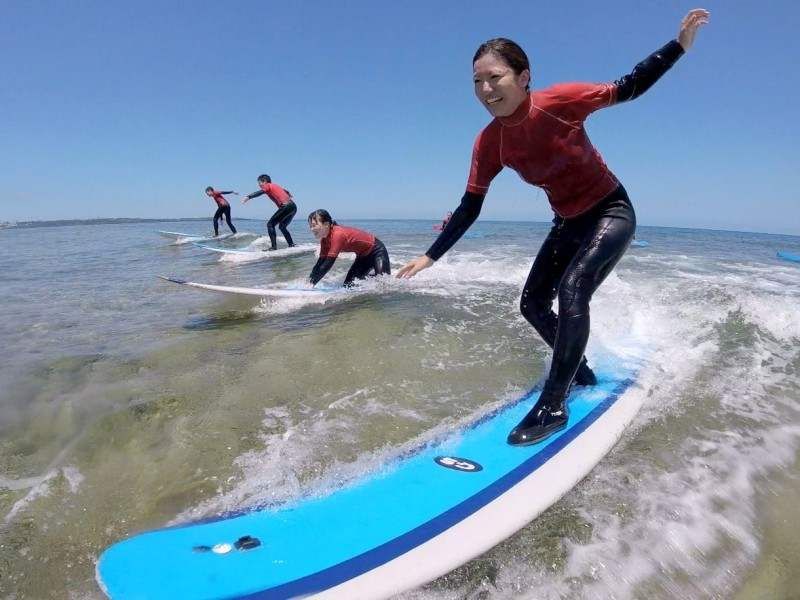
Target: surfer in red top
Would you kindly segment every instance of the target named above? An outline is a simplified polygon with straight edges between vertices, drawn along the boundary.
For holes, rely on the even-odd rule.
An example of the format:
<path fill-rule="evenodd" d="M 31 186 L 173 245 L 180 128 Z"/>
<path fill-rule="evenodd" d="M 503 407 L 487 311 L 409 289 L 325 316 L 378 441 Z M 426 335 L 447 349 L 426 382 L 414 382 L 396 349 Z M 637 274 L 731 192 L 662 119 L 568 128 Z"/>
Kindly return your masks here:
<path fill-rule="evenodd" d="M 543 189 L 555 214 L 554 225 L 539 251 L 523 289 L 520 306 L 522 314 L 554 351 L 551 367 L 541 395 L 532 409 L 507 437 L 510 444 L 525 445 L 540 441 L 567 426 L 566 396 L 573 381 L 579 385 L 592 385 L 597 382 L 583 355 L 589 335 L 589 302 L 595 291 L 623 255 L 635 233 L 636 217 L 627 193 L 590 142 L 583 121 L 595 110 L 634 99 L 645 92 L 692 46 L 697 30 L 708 22 L 709 12 L 703 9 L 693 9 L 682 20 L 677 37 L 636 65 L 631 73 L 610 84 L 568 83 L 530 92 L 531 73 L 528 59 L 521 47 L 506 38 L 492 39 L 479 47 L 473 59 L 474 94 L 494 118 L 476 137 L 465 195 L 451 220 L 426 253 L 400 268 L 397 277 L 410 277 L 430 266 L 455 244 L 478 217 L 491 181 L 505 165 L 513 168 L 524 181 Z M 558 296 L 558 316 L 551 308 Z"/>
<path fill-rule="evenodd" d="M 232 233 L 238 232 L 231 222 L 231 212 L 230 205 L 224 197 L 224 195 L 230 194 L 239 195 L 233 191 L 216 191 L 213 187 L 209 186 L 205 190 L 206 195 L 212 198 L 218 206 L 213 218 L 214 235 L 215 237 L 219 235 L 218 228 L 218 220 L 224 215 L 228 226 Z"/>
<path fill-rule="evenodd" d="M 352 252 L 356 254 L 356 259 L 345 277 L 344 286 L 350 286 L 355 279 L 363 279 L 370 275 L 391 274 L 388 252 L 384 244 L 371 233 L 352 227 L 341 226 L 332 219 L 327 210 L 319 209 L 309 214 L 308 221 L 311 232 L 320 243 L 319 258 L 309 277 L 310 284 L 316 285 L 330 269 L 341 252 Z"/>
<path fill-rule="evenodd" d="M 297 208 L 289 191 L 272 182 L 270 175 L 262 174 L 257 179 L 260 190 L 244 197 L 242 201 L 243 204 L 256 197 L 265 194 L 275 203 L 278 209 L 266 224 L 270 241 L 270 247 L 266 250 L 277 250 L 277 243 L 275 227 L 277 225 L 286 240 L 289 247 L 295 246 L 291 236 L 288 230 L 288 226 L 297 212 Z"/>

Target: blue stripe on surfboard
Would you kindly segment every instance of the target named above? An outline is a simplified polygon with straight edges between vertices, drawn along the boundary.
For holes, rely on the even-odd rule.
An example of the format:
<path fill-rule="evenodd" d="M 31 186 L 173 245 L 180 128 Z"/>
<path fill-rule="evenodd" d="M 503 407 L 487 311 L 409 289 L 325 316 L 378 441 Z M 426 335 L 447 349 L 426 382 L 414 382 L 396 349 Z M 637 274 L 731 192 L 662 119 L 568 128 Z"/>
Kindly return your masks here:
<path fill-rule="evenodd" d="M 619 371 L 612 379 L 601 378 L 601 386 L 577 392 L 570 401 L 574 423 L 566 430 L 540 444 L 526 448 L 510 448 L 505 443 L 505 433 L 526 412 L 529 394 L 481 420 L 456 438 L 427 444 L 417 456 L 393 463 L 394 471 L 370 477 L 325 497 L 301 500 L 275 509 L 262 509 L 233 519 L 143 534 L 111 547 L 98 564 L 99 579 L 107 585 L 111 593 L 145 593 L 150 597 L 169 596 L 179 591 L 187 597 L 192 593 L 200 597 L 227 596 L 284 597 L 328 588 L 367 571 L 423 543 L 485 505 L 541 466 L 600 416 L 630 384 Z M 232 542 L 245 533 L 262 539 L 263 548 L 221 556 L 192 554 L 189 548 L 200 543 Z M 481 474 L 454 473 L 433 464 L 432 457 L 441 453 L 471 458 L 488 468 Z M 131 581 L 132 572 L 149 581 Z M 161 577 L 145 590 L 151 577 Z M 317 536 L 330 542 L 323 546 Z M 306 527 L 315 533 L 309 539 Z M 379 512 L 384 506 L 390 513 Z M 220 587 L 211 587 L 211 580 Z"/>

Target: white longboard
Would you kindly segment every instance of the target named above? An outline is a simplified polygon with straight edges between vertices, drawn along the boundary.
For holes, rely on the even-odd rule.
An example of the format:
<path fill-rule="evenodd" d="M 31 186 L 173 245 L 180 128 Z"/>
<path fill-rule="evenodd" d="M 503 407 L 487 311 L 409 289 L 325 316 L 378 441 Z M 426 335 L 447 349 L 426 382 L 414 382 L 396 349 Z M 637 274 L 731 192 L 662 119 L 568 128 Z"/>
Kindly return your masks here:
<path fill-rule="evenodd" d="M 156 232 L 163 237 L 184 243 L 189 243 L 213 241 L 223 240 L 231 238 L 238 234 L 229 233 L 231 232 L 217 236 L 205 236 L 178 232 L 164 231 L 160 230 Z"/>
<path fill-rule="evenodd" d="M 233 295 L 259 297 L 284 297 L 288 298 L 309 297 L 317 297 L 327 295 L 346 293 L 351 290 L 343 287 L 322 288 L 254 288 L 231 286 L 226 286 L 193 282 L 171 277 L 159 276 L 161 279 L 181 285 L 203 290 Z"/>
<path fill-rule="evenodd" d="M 233 249 L 217 247 L 203 243 L 193 242 L 194 245 L 205 250 L 217 253 L 222 255 L 220 259 L 237 262 L 246 262 L 263 260 L 276 259 L 312 253 L 316 251 L 318 246 L 310 244 L 299 245 L 292 247 L 287 247 L 274 250 L 248 249 Z"/>

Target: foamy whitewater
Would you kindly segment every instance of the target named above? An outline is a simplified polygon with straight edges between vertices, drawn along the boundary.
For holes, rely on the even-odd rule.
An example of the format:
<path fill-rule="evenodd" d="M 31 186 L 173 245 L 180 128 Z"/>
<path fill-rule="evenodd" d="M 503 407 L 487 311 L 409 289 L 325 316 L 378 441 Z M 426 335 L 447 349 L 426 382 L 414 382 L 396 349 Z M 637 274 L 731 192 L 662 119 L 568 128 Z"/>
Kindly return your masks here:
<path fill-rule="evenodd" d="M 209 224 L 194 221 L 11 228 L 0 231 L 3 319 L 0 323 L 0 598 L 103 598 L 93 578 L 96 558 L 110 544 L 136 532 L 238 509 L 291 502 L 302 496 L 326 494 L 385 465 L 410 448 L 475 419 L 527 390 L 545 375 L 551 353 L 518 312 L 519 296 L 534 256 L 548 230 L 548 224 L 478 222 L 448 256 L 410 281 L 379 277 L 347 295 L 263 300 L 219 295 L 174 285 L 155 277 L 168 274 L 197 282 L 250 287 L 301 285 L 316 260 L 313 254 L 261 260 L 233 259 L 157 235 L 157 229 L 207 236 Z M 636 235 L 650 246 L 630 250 L 594 297 L 588 356 L 594 366 L 624 358 L 644 365 L 632 393 L 643 399 L 643 409 L 610 454 L 576 487 L 531 524 L 481 557 L 401 598 L 418 600 L 536 598 L 788 598 L 800 588 L 800 545 L 790 533 L 800 520 L 800 265 L 776 259 L 778 249 L 800 254 L 799 237 L 641 227 Z M 394 270 L 426 249 L 436 233 L 426 221 L 347 221 L 377 234 L 387 244 Z M 242 234 L 218 243 L 229 248 L 257 248 L 264 239 Z M 324 283 L 340 284 L 352 259 L 342 256 Z M 300 243 L 314 243 L 301 220 L 290 227 Z M 262 222 L 237 221 L 238 229 L 264 235 Z"/>

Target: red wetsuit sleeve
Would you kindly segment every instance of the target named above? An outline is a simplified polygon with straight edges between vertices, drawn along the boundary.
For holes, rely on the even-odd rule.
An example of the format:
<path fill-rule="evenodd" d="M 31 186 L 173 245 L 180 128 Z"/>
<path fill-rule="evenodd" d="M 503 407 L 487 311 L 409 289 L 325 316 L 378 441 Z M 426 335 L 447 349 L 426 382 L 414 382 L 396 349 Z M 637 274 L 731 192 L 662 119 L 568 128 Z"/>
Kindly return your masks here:
<path fill-rule="evenodd" d="M 493 121 L 478 135 L 474 143 L 469 176 L 466 188 L 467 192 L 484 195 L 486 194 L 493 179 L 503 168 L 500 155 L 501 149 L 500 125 L 497 121 Z"/>
<path fill-rule="evenodd" d="M 583 122 L 594 111 L 613 105 L 616 101 L 616 85 L 607 83 L 563 83 L 551 87 L 546 90 L 553 102 L 553 108 L 557 107 L 560 114 L 554 116 L 565 118 L 578 124 Z"/>

